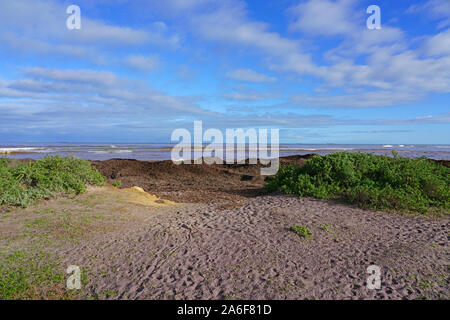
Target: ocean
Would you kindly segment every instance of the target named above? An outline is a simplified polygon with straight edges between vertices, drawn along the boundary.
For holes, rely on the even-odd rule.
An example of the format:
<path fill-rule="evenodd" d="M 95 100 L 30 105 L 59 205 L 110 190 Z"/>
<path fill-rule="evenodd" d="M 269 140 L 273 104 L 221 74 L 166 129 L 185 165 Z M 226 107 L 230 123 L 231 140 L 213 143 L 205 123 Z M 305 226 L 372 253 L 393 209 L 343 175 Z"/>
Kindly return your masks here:
<path fill-rule="evenodd" d="M 105 160 L 115 158 L 145 160 L 167 160 L 171 158 L 171 151 L 175 144 L 161 144 L 157 143 L 139 144 L 97 143 L 24 143 L 22 144 L 0 144 L 0 157 L 40 159 L 47 155 L 58 155 L 67 156 L 71 155 L 82 159 L 91 160 Z M 379 155 L 383 155 L 392 156 L 392 150 L 405 157 L 414 158 L 424 156 L 428 158 L 439 160 L 450 160 L 450 145 L 421 145 L 361 144 L 350 144 L 346 145 L 340 144 L 281 144 L 279 150 L 279 156 L 300 155 L 313 153 L 323 155 L 331 153 L 343 151 L 354 152 L 364 152 Z"/>

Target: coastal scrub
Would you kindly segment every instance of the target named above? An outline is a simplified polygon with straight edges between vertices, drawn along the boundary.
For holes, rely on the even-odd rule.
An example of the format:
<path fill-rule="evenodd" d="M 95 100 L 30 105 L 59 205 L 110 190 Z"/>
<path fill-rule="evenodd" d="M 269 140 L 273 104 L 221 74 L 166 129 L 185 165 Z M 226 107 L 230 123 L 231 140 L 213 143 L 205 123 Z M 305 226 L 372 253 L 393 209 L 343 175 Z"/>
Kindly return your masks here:
<path fill-rule="evenodd" d="M 340 152 L 322 156 L 314 156 L 302 167 L 292 165 L 281 168 L 276 176 L 267 182 L 265 187 L 267 191 L 279 191 L 289 194 L 294 194 L 302 197 L 309 196 L 321 199 L 334 199 L 357 205 L 361 207 L 382 210 L 392 210 L 425 213 L 429 211 L 442 211 L 449 208 L 450 200 L 450 169 L 434 163 L 423 157 L 415 159 L 401 157 L 394 153 L 392 157 L 380 156 L 364 153 L 356 153 Z"/>
<path fill-rule="evenodd" d="M 56 193 L 78 194 L 83 193 L 86 189 L 86 185 L 104 185 L 105 181 L 99 172 L 93 167 L 89 161 L 78 159 L 72 157 L 50 156 L 46 156 L 44 159 L 36 161 L 19 163 L 13 167 L 6 158 L 0 158 L 0 205 L 9 205 L 26 207 L 31 204 L 34 200 L 51 197 Z"/>

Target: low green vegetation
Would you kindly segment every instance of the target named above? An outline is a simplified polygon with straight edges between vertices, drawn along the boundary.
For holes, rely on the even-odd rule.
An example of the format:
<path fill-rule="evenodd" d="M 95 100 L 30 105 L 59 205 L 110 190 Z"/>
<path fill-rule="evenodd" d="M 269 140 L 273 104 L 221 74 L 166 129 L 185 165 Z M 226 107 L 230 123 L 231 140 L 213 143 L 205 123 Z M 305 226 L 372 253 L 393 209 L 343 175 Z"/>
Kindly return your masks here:
<path fill-rule="evenodd" d="M 123 183 L 119 180 L 116 180 L 112 182 L 112 186 L 116 187 L 120 187 L 122 184 Z"/>
<path fill-rule="evenodd" d="M 98 229 L 106 231 L 110 228 L 106 217 L 88 212 L 84 212 L 80 210 L 62 210 L 62 211 L 44 215 L 35 218 L 25 219 L 24 228 L 25 235 L 45 241 L 45 243 L 52 242 L 54 247 L 56 244 L 55 240 L 67 240 L 73 243 L 84 236 L 88 233 Z"/>
<path fill-rule="evenodd" d="M 52 156 L 48 156 L 41 160 L 24 163 L 19 163 L 15 166 L 11 166 L 6 158 L 0 158 L 0 205 L 27 206 L 37 199 L 48 198 L 59 192 L 70 194 L 79 194 L 84 192 L 87 184 L 94 185 L 102 185 L 105 183 L 104 179 L 98 171 L 87 161 L 70 157 Z"/>
<path fill-rule="evenodd" d="M 108 299 L 108 298 L 112 298 L 118 296 L 119 293 L 115 290 L 108 289 L 103 292 L 101 296 Z"/>
<path fill-rule="evenodd" d="M 309 230 L 308 227 L 304 226 L 293 225 L 290 229 L 294 232 L 305 238 L 310 238 L 308 237 L 312 236 L 312 231 Z"/>
<path fill-rule="evenodd" d="M 0 255 L 0 300 L 19 299 L 27 299 L 52 298 L 56 299 L 67 298 L 67 293 L 64 289 L 64 275 L 60 270 L 59 266 L 49 254 L 38 252 L 31 254 L 21 251 L 17 251 L 6 255 Z"/>
<path fill-rule="evenodd" d="M 316 156 L 308 160 L 305 165 L 301 167 L 292 165 L 281 168 L 275 177 L 267 182 L 266 189 L 271 192 L 276 191 L 302 196 L 309 196 L 324 199 L 337 199 L 366 208 L 403 211 L 425 213 L 429 211 L 446 211 L 450 204 L 450 169 L 432 162 L 424 158 L 413 159 L 401 157 L 393 152 L 393 157 L 379 156 L 363 153 L 353 153 L 342 152 L 321 156 Z"/>

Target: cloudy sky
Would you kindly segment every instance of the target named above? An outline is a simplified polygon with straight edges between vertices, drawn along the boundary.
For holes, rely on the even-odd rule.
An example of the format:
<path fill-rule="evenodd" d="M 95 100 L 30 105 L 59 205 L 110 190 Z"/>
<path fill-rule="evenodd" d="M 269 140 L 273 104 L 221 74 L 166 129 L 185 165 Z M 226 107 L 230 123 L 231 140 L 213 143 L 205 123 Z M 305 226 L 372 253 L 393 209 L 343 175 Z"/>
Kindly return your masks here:
<path fill-rule="evenodd" d="M 204 128 L 279 128 L 281 141 L 287 143 L 402 143 L 447 144 L 450 136 L 450 1 L 370 0 L 247 0 L 74 0 L 70 1 L 42 0 L 0 0 L 0 143 L 15 142 L 170 142 L 171 131 L 178 128 L 192 129 L 194 120 L 202 120 Z M 73 3 L 81 8 L 81 30 L 70 30 L 66 28 L 67 7 Z M 373 3 L 381 8 L 381 30 L 368 30 L 366 8 Z"/>

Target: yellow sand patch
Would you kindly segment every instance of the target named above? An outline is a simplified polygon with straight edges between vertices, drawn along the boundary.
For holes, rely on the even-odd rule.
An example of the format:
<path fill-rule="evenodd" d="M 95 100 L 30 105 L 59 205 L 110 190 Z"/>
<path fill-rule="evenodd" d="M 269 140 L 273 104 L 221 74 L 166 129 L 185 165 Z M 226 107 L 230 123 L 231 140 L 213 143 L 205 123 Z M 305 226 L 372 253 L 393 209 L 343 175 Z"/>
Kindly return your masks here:
<path fill-rule="evenodd" d="M 172 201 L 166 200 L 160 198 L 155 195 L 152 195 L 146 192 L 142 188 L 135 186 L 130 188 L 126 188 L 120 189 L 112 186 L 108 186 L 98 187 L 90 186 L 88 188 L 88 192 L 101 193 L 105 195 L 112 196 L 117 200 L 147 206 L 157 206 L 161 207 L 171 205 L 176 205 L 177 203 Z"/>
<path fill-rule="evenodd" d="M 120 192 L 127 193 L 126 198 L 127 201 L 133 203 L 148 206 L 162 206 L 173 205 L 177 203 L 168 200 L 164 200 L 160 198 L 155 195 L 152 195 L 146 192 L 140 187 L 135 186 L 131 188 L 120 189 L 116 189 Z"/>

